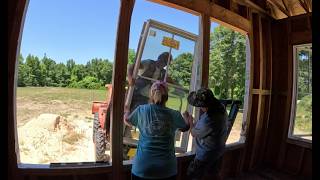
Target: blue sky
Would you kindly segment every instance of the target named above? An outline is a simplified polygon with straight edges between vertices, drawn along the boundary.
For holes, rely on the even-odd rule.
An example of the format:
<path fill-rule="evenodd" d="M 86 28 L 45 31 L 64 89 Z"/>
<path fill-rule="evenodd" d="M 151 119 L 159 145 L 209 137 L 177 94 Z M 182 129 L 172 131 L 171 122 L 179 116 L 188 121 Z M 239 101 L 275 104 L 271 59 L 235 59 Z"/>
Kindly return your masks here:
<path fill-rule="evenodd" d="M 77 64 L 83 64 L 95 57 L 107 59 L 113 62 L 115 47 L 116 31 L 119 12 L 120 0 L 30 0 L 23 29 L 20 51 L 25 58 L 28 54 L 32 54 L 42 58 L 45 54 L 58 62 L 65 62 L 69 59 L 74 59 Z M 198 35 L 198 30 L 199 18 L 191 14 L 144 0 L 136 0 L 131 22 L 130 38 L 128 47 L 136 50 L 139 38 L 142 28 L 143 22 L 149 19 L 153 19 L 164 23 L 169 24 L 193 33 Z M 212 28 L 218 25 L 212 22 Z"/>

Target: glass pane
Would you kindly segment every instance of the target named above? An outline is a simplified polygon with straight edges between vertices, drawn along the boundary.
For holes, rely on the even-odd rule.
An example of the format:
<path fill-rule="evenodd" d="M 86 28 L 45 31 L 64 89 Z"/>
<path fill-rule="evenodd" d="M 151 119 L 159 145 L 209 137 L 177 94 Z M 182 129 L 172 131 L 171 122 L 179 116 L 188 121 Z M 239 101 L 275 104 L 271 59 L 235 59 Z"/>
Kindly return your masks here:
<path fill-rule="evenodd" d="M 297 80 L 296 78 L 297 85 L 296 110 L 294 126 L 293 135 L 297 137 L 312 140 L 312 45 L 305 45 L 303 46 L 299 45 L 296 50 L 297 72 Z"/>
<path fill-rule="evenodd" d="M 169 97 L 166 106 L 181 112 L 187 111 L 187 96 L 189 92 L 192 65 L 195 46 L 195 42 L 169 32 L 154 27 L 150 27 L 148 33 L 145 45 L 143 50 L 138 76 L 135 81 L 135 85 L 130 106 L 131 112 L 139 105 L 149 103 L 149 91 L 151 86 L 154 81 L 167 79 L 169 91 Z M 133 127 L 134 128 L 125 127 L 125 136 L 135 140 L 139 140 L 139 132 L 137 128 Z M 182 144 L 182 133 L 177 130 L 176 141 L 176 147 L 180 147 Z M 168 43 L 177 43 L 175 47 L 167 44 Z M 171 58 L 167 55 L 163 55 L 164 53 L 171 54 Z M 125 145 L 129 140 L 125 138 Z M 167 61 L 162 61 L 163 58 Z M 132 156 L 126 158 L 132 158 Z"/>

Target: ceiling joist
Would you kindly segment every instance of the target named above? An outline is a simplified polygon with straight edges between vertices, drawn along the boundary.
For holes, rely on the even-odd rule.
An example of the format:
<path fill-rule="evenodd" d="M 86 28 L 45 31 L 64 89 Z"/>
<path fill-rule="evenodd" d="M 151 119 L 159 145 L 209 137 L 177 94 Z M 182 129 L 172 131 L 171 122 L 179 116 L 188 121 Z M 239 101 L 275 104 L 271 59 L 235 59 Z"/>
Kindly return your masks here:
<path fill-rule="evenodd" d="M 291 16 L 289 12 L 283 7 L 281 6 L 282 5 L 277 2 L 279 1 L 271 0 L 267 0 L 267 2 L 268 2 L 279 9 L 282 13 L 283 13 L 288 17 L 290 17 Z"/>
<path fill-rule="evenodd" d="M 285 8 L 289 13 L 290 16 L 292 16 L 292 13 L 288 3 L 287 0 L 282 0 L 282 2 Z"/>
<path fill-rule="evenodd" d="M 301 5 L 306 12 L 307 13 L 309 13 L 310 12 L 306 1 L 304 0 L 299 0 L 300 5 Z"/>
<path fill-rule="evenodd" d="M 310 11 L 308 12 L 312 12 L 312 4 L 311 0 L 305 0 L 307 7 L 307 9 Z"/>

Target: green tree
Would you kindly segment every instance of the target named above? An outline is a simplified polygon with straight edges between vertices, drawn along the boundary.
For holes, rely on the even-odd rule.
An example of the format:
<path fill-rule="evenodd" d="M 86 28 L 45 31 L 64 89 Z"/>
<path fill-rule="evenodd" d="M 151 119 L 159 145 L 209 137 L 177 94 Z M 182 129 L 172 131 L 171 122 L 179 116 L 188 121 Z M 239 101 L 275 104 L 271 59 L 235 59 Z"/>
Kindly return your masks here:
<path fill-rule="evenodd" d="M 40 62 L 38 57 L 34 56 L 29 54 L 26 59 L 26 64 L 25 62 L 26 68 L 26 75 L 27 73 L 26 81 L 26 85 L 29 86 L 39 86 L 41 81 L 41 77 Z"/>
<path fill-rule="evenodd" d="M 27 73 L 27 69 L 25 64 L 24 63 L 24 59 L 21 53 L 20 52 L 18 59 L 18 85 L 17 83 L 18 87 L 22 87 L 26 86 Z"/>
<path fill-rule="evenodd" d="M 128 54 L 128 64 L 134 64 L 136 54 L 134 50 L 135 49 L 129 49 Z"/>
<path fill-rule="evenodd" d="M 55 78 L 57 86 L 61 87 L 65 87 L 69 84 L 70 78 L 70 73 L 69 75 L 67 67 L 62 63 L 60 63 L 55 66 Z"/>
<path fill-rule="evenodd" d="M 85 78 L 78 82 L 78 87 L 81 88 L 93 89 L 97 89 L 101 87 L 101 85 L 98 79 L 94 77 L 90 76 L 86 76 Z"/>
<path fill-rule="evenodd" d="M 108 60 L 100 59 L 95 58 L 88 62 L 86 66 L 88 73 L 88 75 L 93 77 L 97 78 L 99 82 L 101 85 L 102 86 L 107 83 L 111 83 L 112 77 L 112 62 L 111 64 Z"/>
<path fill-rule="evenodd" d="M 246 53 L 245 55 L 246 41 L 245 36 L 231 30 L 222 26 L 217 26 L 210 36 L 210 53 L 209 76 L 209 87 L 213 88 L 215 94 L 219 98 L 227 98 L 243 100 L 244 96 L 245 88 L 245 73 Z"/>
<path fill-rule="evenodd" d="M 298 99 L 301 99 L 312 92 L 312 68 L 311 53 L 308 52 L 310 51 L 301 50 L 297 56 L 298 62 Z"/>
<path fill-rule="evenodd" d="M 182 53 L 173 60 L 169 68 L 169 74 L 172 79 L 176 82 L 183 86 L 189 86 L 191 78 L 191 71 L 193 59 L 193 55 L 190 53 Z"/>
<path fill-rule="evenodd" d="M 49 58 L 45 55 L 44 56 L 41 61 L 40 66 L 41 76 L 37 78 L 39 78 L 39 82 L 41 86 L 57 86 L 56 78 L 55 76 L 56 70 L 55 65 L 56 67 L 56 62 L 53 60 Z"/>

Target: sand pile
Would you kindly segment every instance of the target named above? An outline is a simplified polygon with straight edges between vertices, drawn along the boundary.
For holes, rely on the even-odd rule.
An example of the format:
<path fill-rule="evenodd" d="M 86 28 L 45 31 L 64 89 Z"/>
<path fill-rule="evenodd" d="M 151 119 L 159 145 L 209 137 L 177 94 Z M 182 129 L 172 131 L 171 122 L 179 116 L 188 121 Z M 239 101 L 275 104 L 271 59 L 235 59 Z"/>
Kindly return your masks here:
<path fill-rule="evenodd" d="M 94 148 L 92 140 L 92 120 L 85 117 L 71 115 L 67 117 L 60 116 L 56 114 L 40 114 L 37 118 L 33 118 L 24 125 L 18 128 L 18 134 L 20 154 L 20 161 L 24 163 L 47 164 L 51 162 L 77 162 L 94 161 Z"/>

